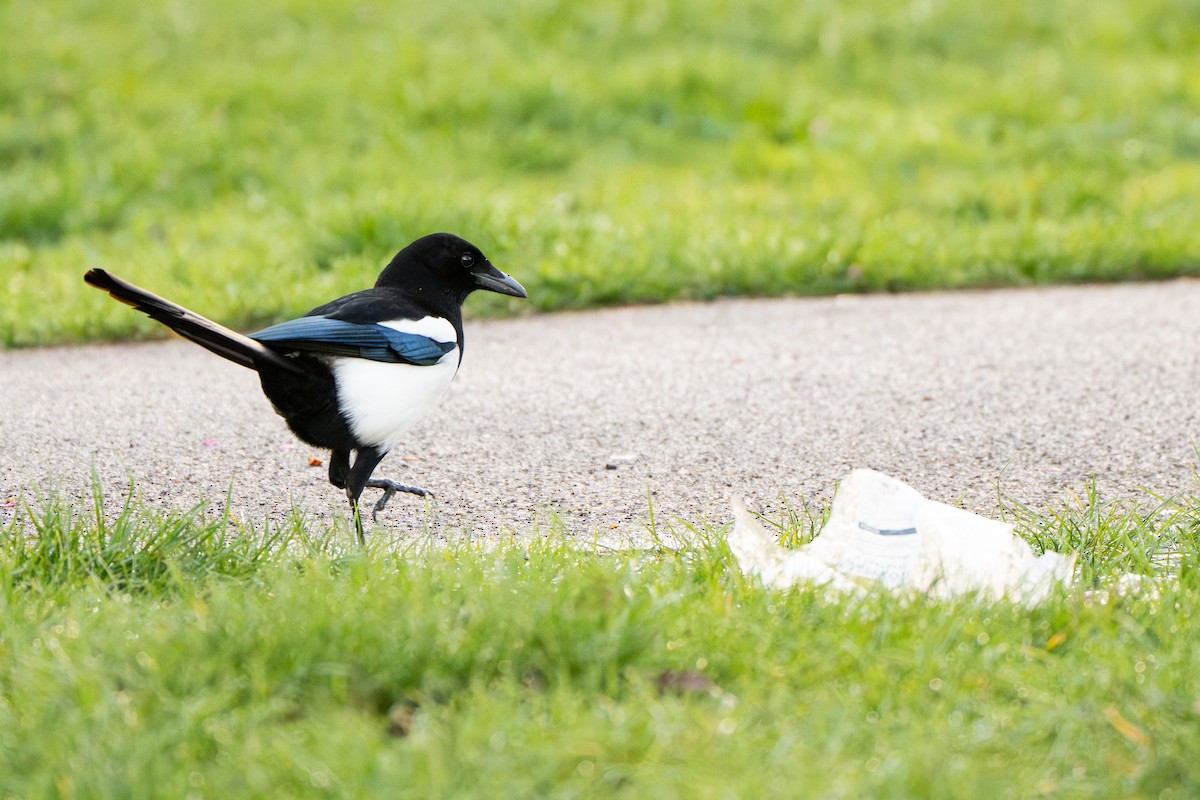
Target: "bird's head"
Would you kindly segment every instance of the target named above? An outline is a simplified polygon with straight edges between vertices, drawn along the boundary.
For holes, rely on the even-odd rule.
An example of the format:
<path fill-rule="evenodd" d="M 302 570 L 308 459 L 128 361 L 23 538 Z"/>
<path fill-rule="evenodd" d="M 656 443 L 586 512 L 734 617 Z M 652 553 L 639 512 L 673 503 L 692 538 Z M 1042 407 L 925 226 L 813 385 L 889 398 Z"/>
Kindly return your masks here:
<path fill-rule="evenodd" d="M 527 298 L 527 292 L 516 280 L 497 269 L 475 245 L 455 235 L 447 233 L 434 233 L 418 239 L 400 251 L 379 276 L 375 286 L 409 288 L 416 282 L 424 286 L 431 277 L 437 286 L 455 296 L 460 302 L 474 290 L 480 289 L 521 298 Z"/>

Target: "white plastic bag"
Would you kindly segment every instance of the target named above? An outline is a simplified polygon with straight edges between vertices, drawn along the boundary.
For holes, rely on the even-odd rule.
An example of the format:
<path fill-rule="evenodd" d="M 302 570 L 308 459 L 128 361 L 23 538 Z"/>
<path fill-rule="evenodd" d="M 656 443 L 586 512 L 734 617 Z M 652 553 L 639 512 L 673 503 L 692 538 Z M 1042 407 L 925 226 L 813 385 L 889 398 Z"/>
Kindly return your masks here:
<path fill-rule="evenodd" d="M 807 582 L 840 591 L 859 591 L 874 584 L 896 589 L 909 588 L 939 598 L 974 592 L 990 598 L 1009 597 L 1035 603 L 1045 598 L 1056 584 L 1070 585 L 1076 556 L 1046 552 L 1039 556 L 1013 532 L 1012 526 L 929 500 L 904 483 L 872 470 L 861 469 L 852 472 L 838 486 L 829 520 L 812 542 L 793 551 L 780 547 L 738 500 L 733 501 L 735 523 L 727 541 L 743 572 L 760 577 L 766 585 L 781 589 Z"/>

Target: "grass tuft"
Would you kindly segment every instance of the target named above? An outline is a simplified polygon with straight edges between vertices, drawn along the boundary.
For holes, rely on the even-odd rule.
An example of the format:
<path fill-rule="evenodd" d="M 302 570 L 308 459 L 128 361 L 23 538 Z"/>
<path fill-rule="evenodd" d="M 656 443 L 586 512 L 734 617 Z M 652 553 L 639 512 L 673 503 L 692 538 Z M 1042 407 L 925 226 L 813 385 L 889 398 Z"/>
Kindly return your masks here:
<path fill-rule="evenodd" d="M 215 517 L 205 514 L 206 504 L 184 511 L 151 512 L 143 505 L 132 485 L 118 514 L 107 515 L 99 480 L 93 475 L 91 508 L 80 510 L 59 495 L 41 493 L 33 499 L 21 499 L 10 520 L 0 531 L 0 580 L 10 595 L 55 596 L 87 584 L 109 592 L 153 594 L 172 591 L 184 584 L 214 578 L 242 579 L 252 577 L 263 564 L 274 562 L 300 544 L 312 551 L 320 548 L 307 536 L 302 520 L 295 516 L 278 527 L 265 522 L 262 529 L 236 524 L 227 513 Z"/>
<path fill-rule="evenodd" d="M 1011 501 L 1002 501 L 1006 515 L 1020 534 L 1038 549 L 1078 553 L 1077 578 L 1084 586 L 1101 586 L 1127 573 L 1151 577 L 1183 576 L 1197 564 L 1200 553 L 1200 497 L 1192 493 L 1169 498 L 1147 493 L 1143 498 L 1103 498 L 1093 480 L 1088 482 L 1081 496 L 1073 494 L 1065 505 L 1040 512 Z"/>

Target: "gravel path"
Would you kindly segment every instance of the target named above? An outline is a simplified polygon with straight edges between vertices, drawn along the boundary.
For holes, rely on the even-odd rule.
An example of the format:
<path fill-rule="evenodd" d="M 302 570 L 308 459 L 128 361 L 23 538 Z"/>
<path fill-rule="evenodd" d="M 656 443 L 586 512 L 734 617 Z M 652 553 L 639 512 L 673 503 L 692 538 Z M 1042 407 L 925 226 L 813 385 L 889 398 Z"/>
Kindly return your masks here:
<path fill-rule="evenodd" d="M 855 466 L 873 467 L 908 481 L 929 497 L 995 515 L 998 494 L 1038 507 L 1061 502 L 1094 475 L 1105 494 L 1197 490 L 1195 445 L 1200 441 L 1200 280 L 1158 284 L 785 300 L 738 300 L 553 315 L 468 324 L 465 363 L 446 401 L 381 466 L 378 473 L 432 489 L 438 497 L 428 510 L 419 498 L 397 496 L 374 534 L 404 539 L 429 528 L 443 535 L 547 532 L 556 514 L 574 535 L 621 539 L 642 534 L 651 492 L 657 520 L 725 521 L 729 494 L 740 493 L 759 511 L 779 510 L 781 499 L 826 502 L 837 479 Z M 36 485 L 86 497 L 94 464 L 113 508 L 124 500 L 131 477 L 147 504 L 186 508 L 206 499 L 219 509 L 231 484 L 235 514 L 252 520 L 282 517 L 295 503 L 317 520 L 347 517 L 344 497 L 327 483 L 325 468 L 309 464 L 328 455 L 295 441 L 261 394 L 255 375 L 180 340 L 158 343 L 0 352 L 0 505 Z"/>

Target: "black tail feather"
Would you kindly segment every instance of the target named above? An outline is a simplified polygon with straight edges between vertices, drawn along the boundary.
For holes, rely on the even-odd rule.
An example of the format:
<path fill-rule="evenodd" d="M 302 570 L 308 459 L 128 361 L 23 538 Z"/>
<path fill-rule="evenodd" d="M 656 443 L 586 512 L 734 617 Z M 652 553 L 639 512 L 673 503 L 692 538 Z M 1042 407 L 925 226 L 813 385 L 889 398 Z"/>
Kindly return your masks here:
<path fill-rule="evenodd" d="M 101 269 L 90 269 L 83 278 L 88 284 L 108 292 L 114 298 L 146 314 L 186 338 L 218 355 L 242 366 L 256 370 L 265 363 L 296 371 L 297 367 L 282 356 L 258 342 L 112 275 Z"/>

